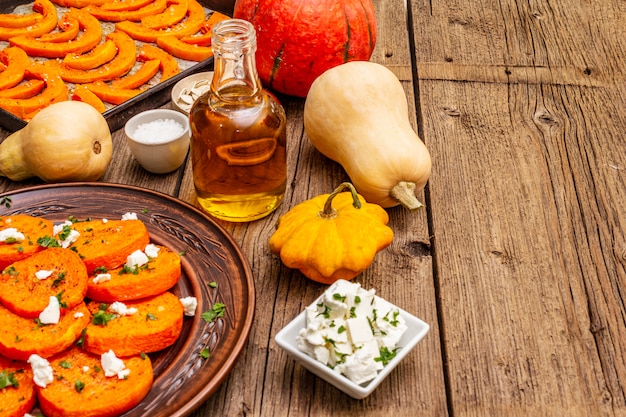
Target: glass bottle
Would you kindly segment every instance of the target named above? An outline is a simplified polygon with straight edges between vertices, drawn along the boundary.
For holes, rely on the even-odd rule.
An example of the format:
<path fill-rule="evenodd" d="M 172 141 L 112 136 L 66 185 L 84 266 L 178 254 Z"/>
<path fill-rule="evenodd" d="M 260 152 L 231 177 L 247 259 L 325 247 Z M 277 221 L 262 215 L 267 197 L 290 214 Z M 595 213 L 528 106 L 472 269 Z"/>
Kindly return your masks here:
<path fill-rule="evenodd" d="M 218 23 L 212 29 L 212 45 L 214 53 L 214 73 L 210 89 L 195 102 L 190 111 L 191 139 L 191 153 L 194 184 L 199 204 L 204 211 L 217 218 L 235 222 L 252 221 L 263 217 L 275 210 L 282 200 L 286 185 L 286 118 L 284 110 L 274 96 L 263 90 L 256 68 L 255 58 L 256 44 L 255 28 L 247 21 L 239 19 L 229 19 Z"/>

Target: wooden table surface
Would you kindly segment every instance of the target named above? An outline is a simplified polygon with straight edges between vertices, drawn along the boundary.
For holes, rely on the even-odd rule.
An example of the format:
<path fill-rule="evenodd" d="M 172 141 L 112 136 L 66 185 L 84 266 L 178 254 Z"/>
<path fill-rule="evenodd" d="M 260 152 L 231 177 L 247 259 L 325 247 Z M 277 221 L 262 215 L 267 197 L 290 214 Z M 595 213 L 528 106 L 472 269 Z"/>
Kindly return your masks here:
<path fill-rule="evenodd" d="M 354 400 L 294 363 L 274 342 L 274 335 L 326 288 L 285 267 L 268 249 L 268 239 L 279 216 L 301 201 L 329 191 L 348 178 L 340 166 L 322 156 L 310 145 L 303 128 L 303 99 L 280 97 L 288 116 L 288 189 L 282 206 L 270 217 L 247 224 L 221 223 L 238 241 L 253 270 L 257 293 L 257 309 L 249 340 L 230 376 L 192 416 L 485 416 L 626 416 L 626 42 L 626 6 L 623 0 L 582 1 L 446 0 L 421 1 L 375 0 L 379 38 L 372 60 L 390 67 L 403 83 L 409 104 L 411 121 L 431 152 L 434 167 L 427 189 L 418 195 L 427 207 L 413 214 L 401 208 L 388 209 L 395 240 L 356 281 L 431 324 L 430 332 L 369 398 Z M 102 181 L 135 185 L 163 192 L 194 203 L 190 164 L 169 175 L 150 175 L 133 160 L 121 130 L 114 132 L 114 158 Z M 0 190 L 11 190 L 39 183 L 36 179 L 17 183 L 2 179 Z"/>

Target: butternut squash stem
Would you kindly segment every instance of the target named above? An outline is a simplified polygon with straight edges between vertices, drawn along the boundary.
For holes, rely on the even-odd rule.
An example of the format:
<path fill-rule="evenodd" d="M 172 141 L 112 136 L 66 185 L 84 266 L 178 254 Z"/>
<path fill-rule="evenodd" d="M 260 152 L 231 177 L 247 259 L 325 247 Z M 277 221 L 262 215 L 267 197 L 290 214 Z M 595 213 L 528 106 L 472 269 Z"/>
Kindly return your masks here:
<path fill-rule="evenodd" d="M 357 192 L 355 188 L 352 184 L 348 182 L 344 182 L 337 187 L 328 197 L 325 203 L 323 210 L 319 212 L 319 217 L 326 219 L 330 219 L 335 218 L 337 214 L 336 210 L 332 206 L 332 201 L 337 195 L 346 190 L 350 190 L 353 200 L 353 206 L 358 209 L 362 208 L 361 207 L 361 201 L 359 200 Z"/>
<path fill-rule="evenodd" d="M 390 195 L 394 200 L 398 201 L 401 205 L 410 210 L 415 210 L 423 207 L 423 204 L 419 201 L 415 195 L 416 184 L 412 182 L 400 181 L 390 190 Z"/>

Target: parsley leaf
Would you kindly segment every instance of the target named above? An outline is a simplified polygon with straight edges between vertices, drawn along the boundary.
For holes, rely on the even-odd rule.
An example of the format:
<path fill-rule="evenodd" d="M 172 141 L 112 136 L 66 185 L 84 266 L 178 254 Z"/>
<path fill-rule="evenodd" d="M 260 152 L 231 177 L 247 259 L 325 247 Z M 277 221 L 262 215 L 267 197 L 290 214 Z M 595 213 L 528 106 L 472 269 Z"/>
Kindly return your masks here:
<path fill-rule="evenodd" d="M 216 318 L 223 317 L 223 316 L 225 312 L 225 305 L 222 303 L 214 303 L 211 309 L 205 312 L 201 315 L 204 320 L 209 323 L 213 322 Z"/>
<path fill-rule="evenodd" d="M 0 389 L 6 388 L 7 387 L 12 386 L 16 389 L 19 385 L 19 384 L 13 372 L 8 372 L 7 370 L 3 370 L 5 371 L 0 372 Z"/>

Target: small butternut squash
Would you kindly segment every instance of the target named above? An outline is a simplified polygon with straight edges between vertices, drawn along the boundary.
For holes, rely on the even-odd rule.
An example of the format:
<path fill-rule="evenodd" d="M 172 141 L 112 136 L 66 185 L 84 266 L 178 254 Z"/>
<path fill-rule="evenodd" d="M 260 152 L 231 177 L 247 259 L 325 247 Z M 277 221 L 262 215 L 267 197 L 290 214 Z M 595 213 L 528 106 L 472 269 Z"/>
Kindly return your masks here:
<path fill-rule="evenodd" d="M 272 252 L 279 255 L 282 261 L 287 267 L 300 270 L 306 277 L 321 283 L 330 284 L 340 279 L 351 280 L 371 265 L 376 254 L 391 244 L 393 239 L 393 230 L 387 226 L 389 218 L 385 210 L 380 206 L 366 202 L 357 192 L 351 183 L 346 182 L 342 184 L 330 194 L 324 194 L 298 204 L 280 218 L 276 230 L 269 240 L 269 245 Z"/>
<path fill-rule="evenodd" d="M 18 182 L 36 176 L 47 182 L 94 181 L 100 178 L 108 168 L 112 155 L 112 140 L 108 125 L 104 117 L 89 104 L 78 101 L 63 101 L 51 105 L 38 112 L 23 129 L 15 132 L 0 143 L 0 174 Z"/>
<path fill-rule="evenodd" d="M 425 145 L 410 125 L 406 95 L 399 80 L 391 71 L 382 65 L 367 61 L 353 61 L 335 67 L 326 71 L 314 81 L 306 99 L 304 111 L 304 124 L 306 133 L 312 143 L 321 153 L 342 165 L 358 192 L 369 202 L 386 208 L 401 205 L 413 210 L 422 206 L 415 194 L 423 189 L 431 173 L 431 157 Z"/>

